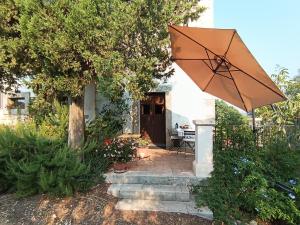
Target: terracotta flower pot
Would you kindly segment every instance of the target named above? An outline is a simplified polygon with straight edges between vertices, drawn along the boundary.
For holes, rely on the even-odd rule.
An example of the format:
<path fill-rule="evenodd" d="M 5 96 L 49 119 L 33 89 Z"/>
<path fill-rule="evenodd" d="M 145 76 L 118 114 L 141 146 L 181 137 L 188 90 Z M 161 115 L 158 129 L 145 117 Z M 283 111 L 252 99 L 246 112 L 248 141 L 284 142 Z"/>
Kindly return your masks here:
<path fill-rule="evenodd" d="M 113 165 L 114 172 L 117 173 L 123 173 L 127 171 L 128 169 L 128 167 L 127 163 L 119 162 L 115 162 Z"/>

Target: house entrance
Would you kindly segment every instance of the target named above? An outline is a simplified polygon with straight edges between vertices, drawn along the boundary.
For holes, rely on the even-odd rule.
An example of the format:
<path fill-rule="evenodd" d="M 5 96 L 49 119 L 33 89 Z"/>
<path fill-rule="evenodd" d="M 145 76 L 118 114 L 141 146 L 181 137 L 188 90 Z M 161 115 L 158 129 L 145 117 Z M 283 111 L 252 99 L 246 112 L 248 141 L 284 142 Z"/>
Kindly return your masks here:
<path fill-rule="evenodd" d="M 140 102 L 140 129 L 142 137 L 150 139 L 153 144 L 157 146 L 164 147 L 166 146 L 166 135 L 165 102 L 165 93 L 148 93 L 146 99 Z"/>

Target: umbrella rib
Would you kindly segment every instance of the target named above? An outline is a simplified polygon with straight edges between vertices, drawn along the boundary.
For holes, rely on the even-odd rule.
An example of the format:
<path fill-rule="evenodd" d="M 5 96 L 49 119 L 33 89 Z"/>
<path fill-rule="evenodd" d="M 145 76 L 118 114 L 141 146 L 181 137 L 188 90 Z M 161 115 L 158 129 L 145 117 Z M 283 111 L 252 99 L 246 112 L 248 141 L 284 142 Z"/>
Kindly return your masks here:
<path fill-rule="evenodd" d="M 236 33 L 236 31 L 234 31 L 229 44 L 227 49 L 224 55 L 225 58 L 229 50 L 233 40 L 234 36 Z"/>
<path fill-rule="evenodd" d="M 231 74 L 232 78 L 232 79 L 236 88 L 243 103 L 245 109 L 248 113 L 248 110 L 245 104 L 244 99 L 243 99 L 241 94 L 236 84 L 235 80 Z"/>
<path fill-rule="evenodd" d="M 208 59 L 209 57 L 209 61 L 210 63 L 212 69 L 213 67 L 213 66 L 211 62 L 211 60 L 208 53 L 206 48 L 205 47 L 205 52 L 206 52 Z"/>
<path fill-rule="evenodd" d="M 215 74 L 219 75 L 228 79 L 232 80 L 233 79 L 222 74 L 216 72 Z M 220 72 L 219 70 L 218 72 Z M 227 71 L 226 70 L 226 72 L 227 72 Z"/>
<path fill-rule="evenodd" d="M 234 78 L 229 70 L 229 68 L 226 62 L 225 63 L 225 64 L 231 77 L 233 81 L 237 91 L 238 91 L 239 96 L 243 103 L 245 110 L 248 111 L 244 100 L 240 92 L 239 88 L 238 88 Z"/>
<path fill-rule="evenodd" d="M 206 91 L 207 88 L 213 79 L 216 73 L 214 73 L 204 88 L 203 91 Z"/>
<path fill-rule="evenodd" d="M 212 70 L 214 69 L 212 68 L 204 61 L 207 60 L 209 61 L 211 59 L 204 59 L 206 58 L 202 59 L 194 59 L 180 58 L 182 59 L 177 58 L 173 58 L 174 61 L 180 60 L 178 61 L 182 60 L 185 61 L 183 60 L 188 60 L 195 61 L 193 60 L 198 61 L 202 61 Z"/>
<path fill-rule="evenodd" d="M 205 60 L 202 61 L 206 64 L 204 65 L 207 65 L 207 67 L 213 71 L 213 68 L 209 66 L 205 61 Z"/>
<path fill-rule="evenodd" d="M 172 26 L 174 25 L 168 25 L 179 33 L 186 37 L 197 44 L 204 48 L 206 50 L 214 54 L 214 55 L 218 55 L 212 51 L 201 44 L 192 38 L 182 32 L 174 27 Z"/>
<path fill-rule="evenodd" d="M 275 91 L 271 88 L 262 82 L 258 80 L 249 74 L 247 73 L 243 70 L 236 66 L 232 64 L 230 64 L 239 70 L 237 71 L 239 71 L 245 74 L 254 80 L 267 88 L 281 97 L 285 99 L 286 99 L 286 97 L 276 91 Z"/>
<path fill-rule="evenodd" d="M 235 71 L 241 71 L 239 70 L 232 70 L 228 69 L 230 70 L 222 71 L 218 70 L 218 72 L 225 72 L 232 71 L 230 72 Z"/>

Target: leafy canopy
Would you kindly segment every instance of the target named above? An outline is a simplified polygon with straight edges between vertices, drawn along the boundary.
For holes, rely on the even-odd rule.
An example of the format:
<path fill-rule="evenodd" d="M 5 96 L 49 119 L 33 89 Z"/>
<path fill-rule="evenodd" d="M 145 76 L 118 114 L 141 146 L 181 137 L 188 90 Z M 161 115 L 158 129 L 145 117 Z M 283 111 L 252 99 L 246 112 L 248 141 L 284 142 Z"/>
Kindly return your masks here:
<path fill-rule="evenodd" d="M 4 47 L 10 50 L 2 53 L 3 57 L 0 62 L 5 70 L 2 74 L 7 74 L 10 79 L 16 74 L 28 71 L 27 74 L 32 75 L 33 82 L 38 89 L 44 90 L 40 87 L 52 85 L 50 89 L 73 96 L 81 96 L 85 85 L 93 81 L 98 81 L 105 83 L 103 79 L 108 80 L 107 88 L 114 90 L 122 90 L 127 89 L 134 97 L 138 97 L 155 85 L 153 77 L 158 78 L 171 75 L 173 71 L 169 67 L 171 63 L 168 49 L 169 43 L 167 25 L 171 23 L 178 24 L 187 23 L 188 20 L 197 18 L 204 8 L 198 6 L 198 0 L 187 1 L 173 0 L 168 1 L 148 0 L 135 0 L 131 1 L 117 0 L 92 0 L 72 1 L 64 0 L 54 1 L 18 0 L 10 1 L 6 0 L 0 18 L 7 18 L 1 25 L 2 30 L 6 30 L 6 36 L 1 35 Z M 16 53 L 10 59 L 6 59 L 15 49 L 21 52 L 24 62 L 31 64 L 21 68 L 22 61 L 18 62 Z M 17 65 L 17 72 L 11 69 L 15 61 Z M 14 27 L 10 26 L 12 19 Z M 47 94 L 48 88 L 43 92 Z"/>

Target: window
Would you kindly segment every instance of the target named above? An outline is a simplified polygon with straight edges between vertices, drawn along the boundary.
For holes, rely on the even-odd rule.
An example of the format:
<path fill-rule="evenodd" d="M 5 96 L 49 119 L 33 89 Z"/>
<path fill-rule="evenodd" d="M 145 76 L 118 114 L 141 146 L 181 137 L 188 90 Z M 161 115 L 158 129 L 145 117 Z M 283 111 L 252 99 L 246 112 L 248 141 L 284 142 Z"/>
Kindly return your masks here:
<path fill-rule="evenodd" d="M 10 97 L 9 99 L 8 97 L 8 101 L 7 108 L 10 109 L 25 109 L 25 98 L 23 97 Z"/>
<path fill-rule="evenodd" d="M 163 113 L 164 108 L 163 105 L 155 105 L 155 114 L 159 114 L 159 115 L 163 114 Z"/>
<path fill-rule="evenodd" d="M 142 107 L 142 114 L 145 115 L 149 115 L 150 113 L 150 104 L 143 104 Z"/>

